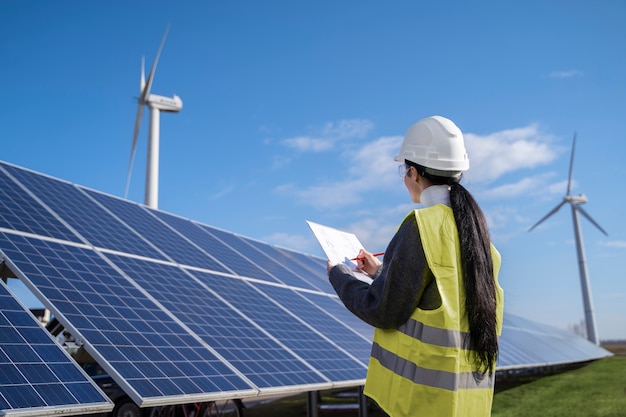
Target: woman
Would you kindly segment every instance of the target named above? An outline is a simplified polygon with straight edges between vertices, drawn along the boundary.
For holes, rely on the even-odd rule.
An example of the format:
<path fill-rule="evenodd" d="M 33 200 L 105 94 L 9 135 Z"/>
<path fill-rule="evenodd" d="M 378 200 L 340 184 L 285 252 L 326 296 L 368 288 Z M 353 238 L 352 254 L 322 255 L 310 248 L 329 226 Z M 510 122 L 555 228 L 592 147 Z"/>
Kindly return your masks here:
<path fill-rule="evenodd" d="M 406 217 L 386 249 L 382 265 L 369 251 L 361 250 L 357 258 L 357 266 L 374 279 L 370 285 L 354 277 L 349 267 L 342 264 L 328 265 L 329 280 L 348 310 L 376 328 L 364 392 L 392 417 L 403 416 L 490 416 L 493 396 L 494 375 L 503 315 L 503 292 L 497 280 L 501 257 L 491 244 L 484 215 L 472 196 L 460 183 L 463 171 L 470 168 L 461 130 L 450 120 L 437 115 L 420 120 L 408 129 L 396 160 L 402 162 L 400 174 L 413 202 L 422 204 L 424 208 L 412 211 Z"/>

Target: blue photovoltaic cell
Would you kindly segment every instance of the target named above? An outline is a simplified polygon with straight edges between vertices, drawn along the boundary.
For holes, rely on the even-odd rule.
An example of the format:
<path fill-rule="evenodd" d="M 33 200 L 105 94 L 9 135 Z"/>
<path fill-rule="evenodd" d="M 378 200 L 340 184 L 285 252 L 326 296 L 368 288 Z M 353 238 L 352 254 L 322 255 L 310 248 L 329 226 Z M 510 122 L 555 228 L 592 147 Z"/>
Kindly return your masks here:
<path fill-rule="evenodd" d="M 31 233 L 43 236 L 52 237 L 70 241 L 79 242 L 79 238 L 66 227 L 41 205 L 25 192 L 17 183 L 7 176 L 2 168 L 7 166 L 4 164 L 0 164 L 0 227 Z"/>
<path fill-rule="evenodd" d="M 199 267 L 224 272 L 228 271 L 213 258 L 193 245 L 187 240 L 170 228 L 166 226 L 154 216 L 150 215 L 150 210 L 133 203 L 91 191 L 86 191 L 92 196 L 111 211 L 166 254 L 174 261 L 181 264 Z"/>
<path fill-rule="evenodd" d="M 283 252 L 272 246 L 252 239 L 241 237 L 241 240 L 253 247 L 265 256 L 265 259 L 261 258 L 264 262 L 264 265 L 269 264 L 273 265 L 272 273 L 285 284 L 291 286 L 306 289 L 319 290 L 321 286 L 315 286 L 320 280 L 320 276 L 327 278 L 326 269 L 319 270 L 316 274 L 312 274 L 308 269 L 299 266 L 299 264 Z"/>
<path fill-rule="evenodd" d="M 316 288 L 326 293 L 335 294 L 335 292 L 328 279 L 327 272 L 327 260 L 298 252 L 288 250 L 281 248 L 277 248 L 278 251 L 284 253 L 289 257 L 294 259 L 298 266 L 307 270 L 311 277 L 316 277 L 317 279 L 311 279 L 311 284 Z"/>
<path fill-rule="evenodd" d="M 499 340 L 499 353 L 497 363 L 497 369 L 499 370 L 503 369 L 512 364 L 517 364 L 521 363 L 526 364 L 537 364 L 537 361 L 540 357 L 531 351 L 527 351 L 527 345 L 525 337 L 527 332 L 523 330 L 508 329 L 503 326 L 503 333 Z"/>
<path fill-rule="evenodd" d="M 34 239 L 0 233 L 0 246 L 7 257 L 26 275 L 29 282 L 59 311 L 54 313 L 60 321 L 71 323 L 74 336 L 85 338 L 87 351 L 95 357 L 102 356 L 110 373 L 118 373 L 136 394 L 134 399 L 141 404 L 143 400 L 153 397 L 174 397 L 196 394 L 236 391 L 251 388 L 199 341 L 96 254 L 93 250 Z"/>
<path fill-rule="evenodd" d="M 306 317 L 307 324 L 319 332 L 346 352 L 355 357 L 355 359 L 360 361 L 363 367 L 367 367 L 371 350 L 371 338 L 364 337 L 344 323 L 336 316 L 332 316 L 326 312 L 319 306 L 314 305 L 301 295 L 290 289 L 273 286 L 254 284 L 255 287 L 295 315 L 301 317 Z M 339 317 L 343 318 L 347 314 L 341 314 Z M 364 373 L 361 378 L 366 378 Z"/>
<path fill-rule="evenodd" d="M 244 244 L 232 234 L 227 232 L 220 231 L 202 224 L 196 223 L 209 237 L 201 240 L 199 244 L 207 245 L 205 250 L 211 250 L 228 264 L 231 269 L 237 274 L 241 276 L 265 280 L 271 282 L 279 282 L 276 278 L 270 275 L 267 271 L 256 264 L 253 259 L 249 258 L 245 252 L 241 253 L 241 246 Z"/>
<path fill-rule="evenodd" d="M 220 266 L 206 269 L 237 274 L 237 269 L 241 269 L 238 265 L 243 262 L 249 262 L 235 253 L 221 242 L 218 241 L 190 220 L 185 219 L 163 212 L 152 210 L 150 212 L 200 248 Z"/>
<path fill-rule="evenodd" d="M 371 341 L 373 338 L 373 327 L 363 321 L 347 310 L 341 301 L 335 296 L 331 296 L 301 291 L 299 295 L 307 299 L 316 306 L 332 316 L 335 317 L 347 326 L 367 340 Z M 371 342 L 369 347 L 371 350 Z"/>
<path fill-rule="evenodd" d="M 41 413 L 52 413 L 56 410 L 74 409 L 73 414 L 90 410 L 110 410 L 113 406 L 108 399 L 51 337 L 51 336 L 36 320 L 13 296 L 4 283 L 0 279 L 0 415 L 9 414 L 13 411 L 28 408 L 37 410 Z"/>
<path fill-rule="evenodd" d="M 5 168 L 65 221 L 69 224 L 92 245 L 124 252 L 138 254 L 158 259 L 165 259 L 155 249 L 91 200 L 76 187 L 69 183 L 49 178 L 15 167 L 5 166 Z"/>
<path fill-rule="evenodd" d="M 110 259 L 145 289 L 180 320 L 212 347 L 259 388 L 284 387 L 324 382 L 323 378 L 252 323 L 250 319 L 242 316 L 221 300 L 193 277 L 179 268 L 127 257 L 109 255 Z M 218 291 L 236 279 L 224 277 L 220 278 L 212 277 L 220 285 L 214 289 Z M 238 285 L 246 285 L 239 280 Z"/>
<path fill-rule="evenodd" d="M 267 255 L 257 250 L 248 243 L 249 239 L 216 229 L 204 228 L 247 258 L 254 264 L 266 271 L 272 277 L 271 281 L 283 283 L 287 285 L 296 285 L 300 287 L 305 286 L 309 288 L 313 288 L 298 277 L 291 271 Z"/>
<path fill-rule="evenodd" d="M 296 319 L 285 310 L 255 289 L 262 284 L 255 285 L 255 288 L 243 281 L 234 279 L 229 279 L 193 271 L 194 274 L 210 287 L 214 289 L 238 310 L 250 317 L 262 328 L 329 379 L 329 381 L 342 381 L 363 379 L 365 375 L 365 367 L 312 329 L 306 322 L 306 316 L 301 320 Z M 263 285 L 264 289 L 270 285 Z"/>

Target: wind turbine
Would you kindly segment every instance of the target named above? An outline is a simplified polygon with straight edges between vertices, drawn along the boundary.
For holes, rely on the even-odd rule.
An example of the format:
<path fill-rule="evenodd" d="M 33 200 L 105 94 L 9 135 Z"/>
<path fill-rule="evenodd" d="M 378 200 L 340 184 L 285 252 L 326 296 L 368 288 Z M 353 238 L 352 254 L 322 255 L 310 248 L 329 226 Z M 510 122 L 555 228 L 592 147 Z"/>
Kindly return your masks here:
<path fill-rule="evenodd" d="M 569 171 L 569 178 L 567 188 L 567 192 L 561 203 L 560 203 L 546 215 L 528 230 L 529 232 L 559 210 L 564 204 L 569 203 L 571 207 L 578 259 L 579 270 L 583 299 L 587 339 L 597 345 L 599 344 L 599 340 L 596 325 L 587 268 L 582 235 L 578 214 L 580 213 L 605 235 L 608 236 L 607 232 L 595 221 L 591 217 L 581 206 L 588 201 L 586 196 L 583 194 L 576 196 L 570 194 L 572 182 L 573 164 L 576 140 L 576 134 L 574 134 Z"/>
<path fill-rule="evenodd" d="M 158 208 L 158 186 L 159 164 L 159 148 L 160 112 L 179 112 L 182 108 L 182 101 L 179 97 L 175 95 L 171 98 L 152 94 L 150 92 L 157 64 L 169 30 L 169 24 L 163 36 L 162 40 L 146 82 L 144 74 L 144 59 L 142 56 L 140 86 L 140 94 L 138 100 L 138 109 L 136 117 L 128 172 L 125 190 L 125 197 L 127 199 L 137 142 L 143 115 L 144 106 L 147 105 L 150 110 L 150 118 L 149 123 L 145 194 L 144 204 L 154 209 Z"/>

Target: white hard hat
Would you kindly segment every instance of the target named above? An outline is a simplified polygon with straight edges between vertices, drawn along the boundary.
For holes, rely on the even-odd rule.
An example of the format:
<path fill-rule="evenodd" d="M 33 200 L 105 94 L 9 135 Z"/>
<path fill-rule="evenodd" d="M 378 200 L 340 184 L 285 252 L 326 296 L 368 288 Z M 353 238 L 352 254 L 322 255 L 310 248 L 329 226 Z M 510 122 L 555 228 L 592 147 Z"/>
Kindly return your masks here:
<path fill-rule="evenodd" d="M 456 177 L 469 168 L 469 159 L 464 144 L 463 134 L 453 121 L 440 116 L 431 116 L 418 121 L 407 130 L 398 155 L 394 159 L 400 162 L 407 160 L 430 169 L 426 171 L 439 176 Z"/>

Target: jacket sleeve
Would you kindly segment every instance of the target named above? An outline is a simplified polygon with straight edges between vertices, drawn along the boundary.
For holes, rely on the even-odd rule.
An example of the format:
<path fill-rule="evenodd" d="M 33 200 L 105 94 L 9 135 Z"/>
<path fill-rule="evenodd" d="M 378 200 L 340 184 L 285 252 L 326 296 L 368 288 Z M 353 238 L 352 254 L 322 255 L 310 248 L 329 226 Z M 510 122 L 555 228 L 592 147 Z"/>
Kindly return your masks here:
<path fill-rule="evenodd" d="M 363 282 L 355 277 L 348 266 L 341 264 L 336 265 L 330 270 L 329 279 L 339 297 L 347 308 L 354 314 L 370 325 L 380 328 L 395 328 L 406 322 L 417 306 L 426 284 L 425 279 L 425 273 L 426 261 L 419 234 L 414 216 L 407 216 L 386 249 L 382 265 L 374 276 L 371 285 Z"/>

